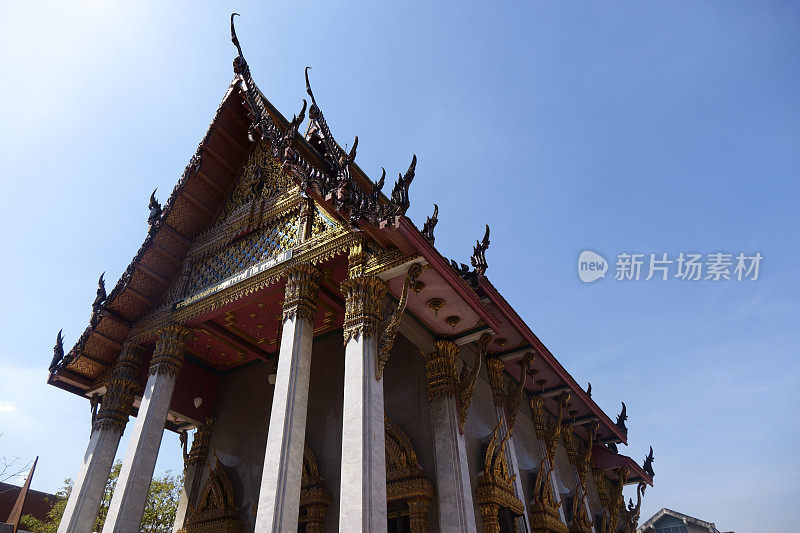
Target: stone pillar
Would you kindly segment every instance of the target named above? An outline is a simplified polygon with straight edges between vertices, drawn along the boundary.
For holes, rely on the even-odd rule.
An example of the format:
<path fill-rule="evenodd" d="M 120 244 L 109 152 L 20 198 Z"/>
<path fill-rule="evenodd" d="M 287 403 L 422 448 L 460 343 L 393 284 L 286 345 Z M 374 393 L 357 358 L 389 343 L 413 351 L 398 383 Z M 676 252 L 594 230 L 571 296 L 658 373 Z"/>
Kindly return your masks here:
<path fill-rule="evenodd" d="M 501 440 L 508 433 L 509 427 L 506 415 L 506 402 L 507 394 L 504 375 L 505 364 L 497 358 L 488 358 L 487 365 L 493 401 L 498 419 L 501 423 L 500 434 Z M 505 450 L 509 476 L 516 476 L 514 480 L 514 488 L 515 496 L 522 502 L 524 509 L 524 515 L 515 518 L 517 531 L 524 532 L 530 531 L 530 527 L 527 502 L 524 494 L 517 457 L 512 436 L 507 440 Z"/>
<path fill-rule="evenodd" d="M 316 299 L 321 275 L 316 268 L 308 264 L 302 264 L 289 269 L 283 311 L 283 323 L 276 381 L 273 396 L 255 525 L 255 530 L 261 532 L 272 532 L 297 531 L 298 525 L 302 470 L 314 324 L 317 307 Z"/>
<path fill-rule="evenodd" d="M 142 346 L 126 342 L 108 380 L 100 409 L 93 421 L 90 441 L 59 526 L 58 533 L 81 533 L 93 530 L 95 521 L 120 440 L 126 424 L 133 402 L 134 396 L 141 388 L 138 379 L 141 360 Z"/>
<path fill-rule="evenodd" d="M 378 378 L 376 328 L 381 309 L 381 304 L 387 289 L 385 284 L 378 277 L 365 276 L 352 276 L 342 283 L 342 291 L 347 299 L 344 326 L 345 360 L 339 530 L 350 532 L 380 532 L 387 530 L 387 507 L 383 383 Z"/>
<path fill-rule="evenodd" d="M 201 478 L 207 455 L 212 425 L 214 421 L 214 417 L 208 417 L 205 423 L 197 428 L 193 438 L 191 450 L 184 458 L 185 465 L 184 470 L 184 481 L 173 527 L 173 532 L 177 533 L 184 525 L 191 501 L 197 498 L 199 487 L 199 482 Z"/>
<path fill-rule="evenodd" d="M 476 532 L 474 505 L 469 474 L 465 438 L 459 430 L 459 418 L 456 398 L 457 364 L 460 354 L 460 348 L 451 341 L 444 339 L 435 340 L 436 351 L 426 355 L 427 397 L 433 424 L 436 471 L 436 487 L 439 515 L 439 529 L 442 533 L 451 532 Z"/>
<path fill-rule="evenodd" d="M 103 533 L 125 533 L 138 531 L 147 497 L 175 384 L 183 363 L 184 345 L 191 335 L 191 330 L 184 326 L 172 323 L 162 328 L 159 333 L 149 371 L 149 377 L 147 382 L 117 483 L 103 529 Z"/>

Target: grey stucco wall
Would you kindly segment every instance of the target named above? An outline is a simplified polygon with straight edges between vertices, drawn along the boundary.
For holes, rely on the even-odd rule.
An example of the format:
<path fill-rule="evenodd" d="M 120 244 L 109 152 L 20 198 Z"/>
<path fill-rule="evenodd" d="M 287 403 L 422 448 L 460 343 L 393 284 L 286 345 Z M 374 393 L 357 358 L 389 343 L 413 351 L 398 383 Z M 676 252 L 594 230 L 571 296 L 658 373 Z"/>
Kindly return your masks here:
<path fill-rule="evenodd" d="M 387 416 L 405 432 L 412 444 L 420 464 L 430 482 L 435 486 L 436 482 L 435 467 L 435 457 L 433 447 L 433 429 L 426 396 L 425 363 L 419 349 L 402 335 L 398 335 L 391 355 L 384 370 L 384 403 Z M 438 532 L 438 508 L 435 497 L 428 509 L 428 522 L 431 533 Z"/>
<path fill-rule="evenodd" d="M 254 531 L 254 504 L 257 503 L 268 429 L 268 422 L 274 387 L 268 384 L 269 366 L 260 362 L 236 371 L 222 378 L 214 409 L 215 422 L 211 433 L 209 455 L 215 453 L 225 467 L 233 487 L 234 497 L 239 509 L 239 516 L 245 532 Z M 209 474 L 206 468 L 198 486 L 201 490 Z M 213 459 L 209 456 L 209 460 L 213 465 Z"/>

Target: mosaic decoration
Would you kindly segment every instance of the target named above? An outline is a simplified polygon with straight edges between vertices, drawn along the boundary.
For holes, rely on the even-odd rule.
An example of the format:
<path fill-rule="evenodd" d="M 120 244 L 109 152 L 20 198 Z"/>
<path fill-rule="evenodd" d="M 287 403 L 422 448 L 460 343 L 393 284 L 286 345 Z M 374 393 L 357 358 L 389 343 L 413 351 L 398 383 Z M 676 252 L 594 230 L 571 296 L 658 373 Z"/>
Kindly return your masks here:
<path fill-rule="evenodd" d="M 227 278 L 262 260 L 275 256 L 298 245 L 300 241 L 298 215 L 293 213 L 277 220 L 270 226 L 238 239 L 220 251 L 214 252 L 198 261 L 191 273 L 185 295 L 190 295 Z"/>

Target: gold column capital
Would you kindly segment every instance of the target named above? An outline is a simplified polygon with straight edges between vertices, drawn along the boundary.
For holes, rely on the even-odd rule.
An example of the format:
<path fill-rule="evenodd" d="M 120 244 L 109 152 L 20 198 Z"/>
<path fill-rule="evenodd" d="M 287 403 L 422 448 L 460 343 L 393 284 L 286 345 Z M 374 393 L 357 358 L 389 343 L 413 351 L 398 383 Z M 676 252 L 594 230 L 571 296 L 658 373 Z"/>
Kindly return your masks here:
<path fill-rule="evenodd" d="M 192 335 L 192 331 L 189 327 L 176 323 L 169 323 L 158 330 L 158 339 L 156 343 L 149 370 L 149 375 L 162 374 L 167 374 L 176 379 L 180 371 L 183 363 L 185 344 Z"/>
<path fill-rule="evenodd" d="M 498 407 L 503 407 L 505 403 L 506 393 L 506 385 L 504 377 L 504 371 L 505 365 L 498 357 L 491 357 L 486 360 L 490 385 L 494 404 Z"/>
<path fill-rule="evenodd" d="M 283 320 L 294 317 L 301 318 L 306 318 L 313 323 L 317 312 L 317 296 L 322 275 L 316 267 L 308 263 L 303 263 L 290 268 L 287 273 L 287 280 L 283 310 Z"/>
<path fill-rule="evenodd" d="M 377 324 L 381 316 L 383 298 L 387 291 L 387 286 L 382 280 L 374 276 L 355 276 L 347 279 L 341 283 L 341 290 L 345 297 L 344 340 L 345 345 L 351 340 L 360 337 L 372 337 L 375 333 Z"/>
<path fill-rule="evenodd" d="M 141 345 L 130 342 L 126 342 L 106 382 L 106 392 L 102 399 L 102 403 L 93 421 L 92 426 L 92 431 L 107 430 L 122 433 L 127 423 L 135 395 L 140 391 L 139 372 L 144 349 Z"/>
<path fill-rule="evenodd" d="M 457 377 L 457 361 L 461 353 L 460 347 L 449 339 L 438 338 L 435 342 L 436 350 L 426 355 L 426 368 L 427 398 L 430 403 L 435 398 L 442 398 L 454 395 L 456 391 Z"/>

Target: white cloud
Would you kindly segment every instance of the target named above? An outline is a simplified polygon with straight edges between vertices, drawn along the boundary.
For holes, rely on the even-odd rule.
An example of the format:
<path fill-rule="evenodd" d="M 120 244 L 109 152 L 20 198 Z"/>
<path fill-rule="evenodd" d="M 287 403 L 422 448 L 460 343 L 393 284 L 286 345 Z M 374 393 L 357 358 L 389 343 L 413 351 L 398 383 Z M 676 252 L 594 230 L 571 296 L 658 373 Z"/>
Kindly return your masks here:
<path fill-rule="evenodd" d="M 17 403 L 8 401 L 0 401 L 0 413 L 14 413 L 18 411 Z"/>

